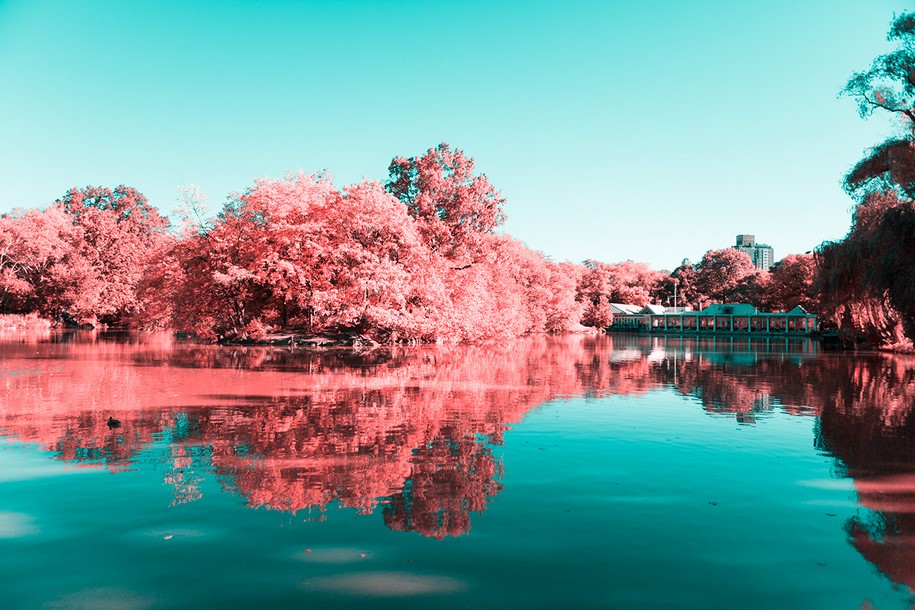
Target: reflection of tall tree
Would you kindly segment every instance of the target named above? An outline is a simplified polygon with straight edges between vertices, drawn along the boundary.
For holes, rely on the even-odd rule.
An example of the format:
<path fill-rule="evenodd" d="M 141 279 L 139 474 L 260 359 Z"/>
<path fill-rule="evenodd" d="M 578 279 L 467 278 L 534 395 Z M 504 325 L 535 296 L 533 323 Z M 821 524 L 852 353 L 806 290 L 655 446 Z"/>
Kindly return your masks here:
<path fill-rule="evenodd" d="M 424 439 L 424 426 L 406 421 L 403 411 L 386 402 L 384 395 L 378 392 L 341 391 L 325 398 L 299 397 L 268 399 L 261 403 L 209 410 L 200 413 L 200 426 L 203 438 L 212 446 L 212 462 L 217 472 L 249 499 L 249 504 L 290 511 L 323 506 L 334 500 L 370 513 L 378 499 L 394 492 L 408 472 L 409 450 Z"/>
<path fill-rule="evenodd" d="M 841 459 L 853 476 L 864 475 L 877 471 L 886 474 L 897 474 L 915 469 L 915 421 L 913 414 L 915 394 L 915 363 L 911 359 L 899 357 L 863 357 L 837 360 L 831 368 L 829 396 L 822 409 L 818 443 Z"/>
<path fill-rule="evenodd" d="M 656 368 L 656 372 L 668 379 L 679 392 L 699 398 L 708 412 L 734 414 L 738 421 L 753 422 L 762 405 L 767 409 L 777 408 L 792 414 L 818 414 L 815 446 L 834 455 L 842 472 L 853 478 L 860 502 L 872 511 L 868 517 L 852 519 L 846 526 L 854 547 L 893 581 L 907 586 L 915 593 L 915 408 L 915 361 L 910 357 L 869 354 L 843 355 L 819 359 L 796 359 L 777 354 L 740 354 L 716 351 L 681 361 L 667 359 Z"/>
<path fill-rule="evenodd" d="M 894 582 L 905 585 L 915 593 L 915 409 L 915 367 L 909 358 L 869 357 L 842 361 L 844 370 L 834 378 L 833 400 L 823 409 L 818 430 L 818 445 L 834 453 L 854 480 L 860 503 L 874 512 L 869 517 L 850 519 L 847 529 L 855 548 Z"/>
<path fill-rule="evenodd" d="M 390 498 L 389 504 L 384 510 L 384 521 L 392 530 L 413 531 L 438 538 L 462 535 L 470 530 L 470 513 L 485 511 L 487 501 L 503 489 L 498 480 L 502 467 L 495 459 L 490 448 L 478 437 L 453 433 L 447 436 L 436 438 L 415 450 L 410 475 L 402 490 Z"/>
<path fill-rule="evenodd" d="M 752 424 L 760 413 L 777 408 L 790 414 L 818 414 L 815 445 L 837 457 L 840 471 L 853 478 L 860 503 L 872 511 L 867 517 L 852 519 L 846 526 L 852 543 L 859 552 L 896 583 L 905 584 L 915 593 L 915 358 L 872 354 L 840 355 L 818 359 L 793 358 L 779 353 L 746 353 L 717 347 L 708 352 L 676 354 L 659 361 L 652 373 L 676 388 L 678 392 L 697 398 L 709 413 L 733 414 L 738 421 Z"/>

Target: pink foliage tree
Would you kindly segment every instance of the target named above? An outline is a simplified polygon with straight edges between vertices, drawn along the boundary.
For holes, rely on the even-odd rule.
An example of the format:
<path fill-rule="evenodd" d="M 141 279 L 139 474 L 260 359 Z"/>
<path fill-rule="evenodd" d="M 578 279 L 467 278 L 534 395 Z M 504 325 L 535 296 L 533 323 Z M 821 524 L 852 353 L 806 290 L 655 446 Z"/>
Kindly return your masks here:
<path fill-rule="evenodd" d="M 694 288 L 703 302 L 736 302 L 750 298 L 755 294 L 753 282 L 757 280 L 759 272 L 748 255 L 733 248 L 707 251 L 698 265 Z"/>
<path fill-rule="evenodd" d="M 590 260 L 585 263 L 585 270 L 579 277 L 576 289 L 576 297 L 582 307 L 582 325 L 598 328 L 607 328 L 613 323 L 613 314 L 610 306 L 611 300 L 610 294 L 609 275 L 606 271 L 607 264 Z"/>
<path fill-rule="evenodd" d="M 668 294 L 672 294 L 676 288 L 678 306 L 690 306 L 697 310 L 702 299 L 697 287 L 698 274 L 695 266 L 690 263 L 689 260 L 684 260 L 682 264 L 673 271 L 670 276 L 670 281 L 665 283 Z"/>
<path fill-rule="evenodd" d="M 576 287 L 584 269 L 583 265 L 566 262 L 557 263 L 547 260 L 547 266 L 549 273 L 549 295 L 546 307 L 546 317 L 544 330 L 553 333 L 558 333 L 571 331 L 580 327 L 583 313 L 582 303 L 576 300 Z"/>
<path fill-rule="evenodd" d="M 435 273 L 429 274 L 428 255 L 405 208 L 377 183 L 363 183 L 338 192 L 325 176 L 298 173 L 281 180 L 258 180 L 253 187 L 228 205 L 210 230 L 198 232 L 180 245 L 175 255 L 183 272 L 170 280 L 177 327 L 208 336 L 261 336 L 266 328 L 289 326 L 311 332 L 346 329 L 383 334 L 429 337 L 434 331 L 427 311 L 444 292 Z"/>
<path fill-rule="evenodd" d="M 74 259 L 78 252 L 74 246 L 78 241 L 78 230 L 60 207 L 52 207 L 47 210 L 18 211 L 0 216 L 0 303 L 4 312 L 23 313 L 35 311 L 53 317 L 60 303 L 55 302 L 64 297 L 60 293 L 60 279 L 66 275 L 66 269 L 74 264 Z"/>
<path fill-rule="evenodd" d="M 768 284 L 765 291 L 765 299 L 767 309 L 788 311 L 797 306 L 801 306 L 809 312 L 819 312 L 819 299 L 814 284 L 816 273 L 816 265 L 813 254 L 803 254 L 801 255 L 789 255 L 785 257 L 770 269 Z"/>
<path fill-rule="evenodd" d="M 6 308 L 12 308 L 18 312 L 37 311 L 48 317 L 92 323 L 125 324 L 138 312 L 137 288 L 147 265 L 168 243 L 168 221 L 149 205 L 144 196 L 132 188 L 121 186 L 113 190 L 100 187 L 72 189 L 48 209 L 4 216 L 0 225 L 0 266 L 4 283 L 2 299 Z"/>
<path fill-rule="evenodd" d="M 584 307 L 582 322 L 584 325 L 604 328 L 612 324 L 613 318 L 611 303 L 621 303 L 642 306 L 652 302 L 652 295 L 658 293 L 658 288 L 665 277 L 663 273 L 651 269 L 647 264 L 628 261 L 616 264 L 610 264 L 590 260 L 585 262 L 585 270 L 580 277 L 577 287 L 577 299 Z"/>
<path fill-rule="evenodd" d="M 553 263 L 510 237 L 491 232 L 503 215 L 485 178 L 469 178 L 472 161 L 442 145 L 428 158 L 416 160 L 416 179 L 428 187 L 429 162 L 444 163 L 449 169 L 438 168 L 445 185 L 416 194 L 416 206 L 405 205 L 377 183 L 367 182 L 337 190 L 326 176 L 297 173 L 280 180 L 264 179 L 228 203 L 215 221 L 194 221 L 184 239 L 149 270 L 142 290 L 157 324 L 212 338 L 263 338 L 269 330 L 285 328 L 312 333 L 340 333 L 362 335 L 378 341 L 419 340 L 479 340 L 572 329 L 578 325 L 582 309 L 574 299 L 575 272 L 569 265 Z M 421 206 L 430 205 L 428 196 L 450 193 L 432 216 L 425 216 Z M 171 294 L 168 307 L 153 307 L 156 294 Z M 432 235 L 447 235 L 447 241 L 429 239 Z"/>

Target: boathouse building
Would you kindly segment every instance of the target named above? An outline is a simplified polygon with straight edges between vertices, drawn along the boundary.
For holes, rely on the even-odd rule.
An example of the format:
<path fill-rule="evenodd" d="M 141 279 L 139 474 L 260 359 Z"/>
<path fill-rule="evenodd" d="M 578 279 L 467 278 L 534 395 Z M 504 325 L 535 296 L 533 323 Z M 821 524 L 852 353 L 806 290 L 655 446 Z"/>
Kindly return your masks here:
<path fill-rule="evenodd" d="M 610 330 L 635 330 L 652 333 L 715 333 L 738 334 L 787 334 L 808 335 L 817 332 L 818 328 L 817 316 L 808 312 L 799 306 L 787 312 L 764 312 L 749 304 L 713 304 L 698 312 L 685 311 L 680 308 L 676 311 L 657 305 L 646 306 L 634 314 L 621 315 L 618 325 L 616 313 Z"/>

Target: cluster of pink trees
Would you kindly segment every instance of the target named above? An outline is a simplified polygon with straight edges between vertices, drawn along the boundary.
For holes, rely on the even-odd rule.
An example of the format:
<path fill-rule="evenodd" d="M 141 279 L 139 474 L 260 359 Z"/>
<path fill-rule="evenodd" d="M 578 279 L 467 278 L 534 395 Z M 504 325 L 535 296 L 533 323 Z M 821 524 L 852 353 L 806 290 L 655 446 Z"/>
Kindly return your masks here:
<path fill-rule="evenodd" d="M 553 262 L 508 236 L 494 232 L 504 219 L 501 197 L 484 175 L 475 175 L 473 160 L 444 143 L 419 157 L 393 159 L 388 183 L 366 182 L 338 189 L 326 175 L 299 173 L 277 180 L 263 179 L 229 202 L 215 218 L 186 223 L 178 236 L 140 193 L 126 187 L 73 189 L 47 209 L 16 212 L 0 218 L 0 313 L 31 313 L 67 322 L 165 328 L 209 338 L 260 338 L 273 329 L 299 330 L 308 333 L 356 333 L 381 341 L 494 338 L 540 332 L 561 332 L 577 327 L 581 316 L 575 290 L 582 266 Z M 200 208 L 192 192 L 187 199 L 192 217 Z"/>
<path fill-rule="evenodd" d="M 455 339 L 472 340 L 570 329 L 578 323 L 571 270 L 532 251 L 510 237 L 492 232 L 502 221 L 501 198 L 484 175 L 473 175 L 473 160 L 443 144 L 418 158 L 394 158 L 387 186 L 372 181 L 337 189 L 328 177 L 299 172 L 278 180 L 263 179 L 228 204 L 213 222 L 189 229 L 151 268 L 138 288 L 141 300 L 149 304 L 144 322 L 208 337 L 261 337 L 272 328 L 295 328 L 307 333 L 348 332 L 382 341 Z"/>
<path fill-rule="evenodd" d="M 420 156 L 392 160 L 387 183 L 365 182 L 338 189 L 327 175 L 299 172 L 280 179 L 260 179 L 242 194 L 232 198 L 215 218 L 203 218 L 198 193 L 188 191 L 185 224 L 177 235 L 141 194 L 128 187 L 73 189 L 46 210 L 18 212 L 0 217 L 0 299 L 2 313 L 32 313 L 67 322 L 122 325 L 173 330 L 207 338 L 261 339 L 274 330 L 361 335 L 381 342 L 489 339 L 543 332 L 565 332 L 583 325 L 602 328 L 612 324 L 611 303 L 670 302 L 676 281 L 681 303 L 699 306 L 712 301 L 749 301 L 783 310 L 799 304 L 816 309 L 811 287 L 814 267 L 808 257 L 787 257 L 771 274 L 758 272 L 745 255 L 732 249 L 711 251 L 696 265 L 684 265 L 670 274 L 630 261 L 617 264 L 554 262 L 509 236 L 495 231 L 504 220 L 501 196 L 484 175 L 474 174 L 474 160 L 444 143 Z"/>
<path fill-rule="evenodd" d="M 168 223 L 135 189 L 121 186 L 113 190 L 90 187 L 81 190 L 73 189 L 45 210 L 20 211 L 0 216 L 0 306 L 4 313 L 38 313 L 45 317 L 93 323 L 121 324 L 132 318 L 141 307 L 136 288 L 153 256 L 164 249 L 171 240 L 165 233 Z"/>

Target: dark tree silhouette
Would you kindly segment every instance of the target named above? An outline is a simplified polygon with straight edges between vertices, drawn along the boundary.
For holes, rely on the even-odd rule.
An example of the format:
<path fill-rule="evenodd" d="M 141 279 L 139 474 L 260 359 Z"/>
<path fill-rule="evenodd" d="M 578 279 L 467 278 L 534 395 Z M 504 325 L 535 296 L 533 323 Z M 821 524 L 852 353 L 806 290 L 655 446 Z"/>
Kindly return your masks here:
<path fill-rule="evenodd" d="M 881 346 L 910 350 L 915 334 L 915 260 L 915 143 L 915 13 L 904 13 L 893 20 L 887 39 L 898 42 L 898 48 L 891 53 L 877 57 L 867 71 L 854 74 L 842 92 L 857 99 L 862 117 L 879 110 L 901 119 L 901 133 L 873 148 L 845 177 L 845 188 L 858 201 L 849 235 L 841 242 L 824 244 L 817 253 L 818 273 L 817 286 L 822 296 L 823 312 L 842 329 L 854 332 Z"/>

